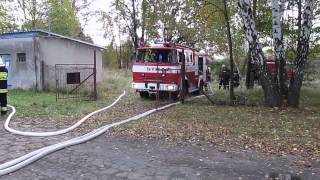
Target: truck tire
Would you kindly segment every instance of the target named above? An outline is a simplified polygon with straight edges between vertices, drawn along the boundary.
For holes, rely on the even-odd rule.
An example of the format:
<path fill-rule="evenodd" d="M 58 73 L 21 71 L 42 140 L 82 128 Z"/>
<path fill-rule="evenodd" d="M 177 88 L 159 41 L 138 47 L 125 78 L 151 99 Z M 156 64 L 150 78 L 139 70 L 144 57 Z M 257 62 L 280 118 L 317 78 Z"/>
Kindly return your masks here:
<path fill-rule="evenodd" d="M 199 85 L 198 90 L 193 93 L 193 95 L 199 95 L 203 94 L 204 84 L 202 80 Z"/>
<path fill-rule="evenodd" d="M 171 96 L 171 100 L 175 101 L 178 100 L 178 92 L 169 92 L 171 93 L 170 98 Z"/>
<path fill-rule="evenodd" d="M 139 92 L 141 98 L 149 98 L 149 93 L 147 92 Z"/>
<path fill-rule="evenodd" d="M 204 87 L 204 83 L 202 80 L 200 83 L 198 92 L 200 95 L 203 94 Z"/>

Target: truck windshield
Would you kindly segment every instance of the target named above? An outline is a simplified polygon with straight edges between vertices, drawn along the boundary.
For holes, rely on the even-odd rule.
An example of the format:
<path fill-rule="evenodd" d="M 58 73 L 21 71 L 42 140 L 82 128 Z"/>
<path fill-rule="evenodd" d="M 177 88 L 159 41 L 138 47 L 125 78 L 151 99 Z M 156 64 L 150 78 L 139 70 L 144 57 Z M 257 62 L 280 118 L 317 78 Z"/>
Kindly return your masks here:
<path fill-rule="evenodd" d="M 176 63 L 176 55 L 175 50 L 166 49 L 164 50 L 160 50 L 149 49 L 145 50 L 139 50 L 137 58 L 137 62 L 149 62 L 166 63 Z"/>

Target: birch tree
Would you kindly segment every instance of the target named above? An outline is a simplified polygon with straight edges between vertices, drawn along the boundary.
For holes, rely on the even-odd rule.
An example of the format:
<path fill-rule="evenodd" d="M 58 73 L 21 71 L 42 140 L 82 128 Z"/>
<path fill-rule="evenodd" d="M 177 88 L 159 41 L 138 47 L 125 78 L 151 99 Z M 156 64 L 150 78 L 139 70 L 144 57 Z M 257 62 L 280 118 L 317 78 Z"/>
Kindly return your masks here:
<path fill-rule="evenodd" d="M 294 107 L 298 107 L 299 105 L 301 86 L 302 88 L 302 83 L 304 75 L 304 70 L 308 59 L 309 47 L 310 38 L 312 27 L 313 13 L 315 7 L 314 6 L 316 2 L 312 0 L 305 0 L 304 9 L 302 19 L 301 31 L 300 32 L 297 47 L 297 55 L 295 63 L 295 70 L 293 78 L 290 82 L 288 101 L 289 105 L 293 106 Z"/>
<path fill-rule="evenodd" d="M 242 19 L 243 24 L 245 33 L 246 34 L 246 38 L 249 44 L 249 48 L 251 49 L 251 55 L 255 65 L 256 66 L 258 71 L 257 71 L 259 78 L 259 80 L 263 89 L 264 93 L 265 104 L 271 107 L 280 106 L 280 95 L 277 87 L 278 87 L 274 82 L 270 73 L 267 69 L 266 64 L 266 60 L 263 53 L 261 44 L 259 41 L 259 37 L 255 22 L 253 18 L 253 17 L 250 0 L 240 0 L 239 3 L 240 12 L 239 12 Z"/>
<path fill-rule="evenodd" d="M 285 83 L 284 75 L 285 57 L 285 49 L 283 39 L 283 14 L 285 1 L 281 0 L 271 0 L 272 10 L 272 24 L 273 30 L 272 34 L 274 43 L 274 54 L 276 62 L 276 72 L 274 78 L 266 68 L 266 63 L 259 39 L 259 38 L 252 12 L 250 0 L 239 0 L 240 15 L 242 19 L 247 40 L 249 44 L 254 63 L 258 70 L 258 75 L 264 92 L 266 105 L 273 107 L 282 105 L 282 96 L 286 88 L 288 88 Z M 294 107 L 298 107 L 300 93 L 304 72 L 305 63 L 307 62 L 309 48 L 310 36 L 312 28 L 312 23 L 314 3 L 313 0 L 305 0 L 304 4 L 303 19 L 301 30 L 298 41 L 297 49 L 296 66 L 294 71 L 294 75 L 290 83 L 288 95 L 288 104 Z"/>
<path fill-rule="evenodd" d="M 280 86 L 274 88 L 279 88 L 280 92 L 279 91 L 280 96 L 285 94 L 285 81 L 284 76 L 285 56 L 285 51 L 283 39 L 283 16 L 285 4 L 284 0 L 273 0 L 271 1 L 272 9 L 272 23 L 273 35 L 272 33 L 273 38 L 274 52 L 276 69 L 273 82 L 276 86 Z M 283 104 L 282 103 L 282 99 L 283 98 L 279 97 L 279 105 Z"/>

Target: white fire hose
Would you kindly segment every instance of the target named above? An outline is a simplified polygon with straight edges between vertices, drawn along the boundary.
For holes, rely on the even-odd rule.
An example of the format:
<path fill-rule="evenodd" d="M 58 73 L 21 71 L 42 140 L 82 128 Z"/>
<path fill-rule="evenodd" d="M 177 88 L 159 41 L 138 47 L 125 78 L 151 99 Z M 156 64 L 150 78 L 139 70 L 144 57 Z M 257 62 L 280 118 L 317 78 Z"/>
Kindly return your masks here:
<path fill-rule="evenodd" d="M 52 136 L 63 134 L 69 132 L 73 130 L 79 126 L 89 118 L 95 114 L 106 110 L 112 107 L 125 95 L 125 90 L 113 103 L 108 106 L 95 111 L 90 113 L 84 117 L 79 121 L 73 125 L 65 129 L 59 130 L 60 131 L 48 132 L 25 132 L 16 130 L 9 127 L 9 124 L 16 111 L 15 107 L 8 105 L 12 110 L 5 122 L 4 126 L 6 130 L 12 133 L 24 136 L 35 136 L 39 137 Z"/>
<path fill-rule="evenodd" d="M 176 105 L 181 102 L 177 102 L 173 103 L 157 108 L 153 109 L 137 115 L 130 118 L 113 123 L 104 126 L 96 129 L 84 135 L 65 141 L 55 144 L 47 146 L 31 152 L 18 158 L 12 160 L 0 165 L 0 176 L 2 176 L 11 173 L 20 169 L 49 154 L 67 147 L 83 143 L 92 139 L 106 132 L 110 128 L 134 121 L 149 115 L 156 112 Z M 86 117 L 88 118 L 93 115 L 108 108 L 105 107 L 87 115 Z M 15 111 L 12 111 L 8 118 L 9 119 L 14 115 Z M 117 102 L 125 93 L 124 93 L 114 102 Z M 197 98 L 203 96 L 198 96 L 191 99 Z M 15 131 L 21 133 L 21 131 Z M 53 133 L 52 131 L 48 133 Z"/>

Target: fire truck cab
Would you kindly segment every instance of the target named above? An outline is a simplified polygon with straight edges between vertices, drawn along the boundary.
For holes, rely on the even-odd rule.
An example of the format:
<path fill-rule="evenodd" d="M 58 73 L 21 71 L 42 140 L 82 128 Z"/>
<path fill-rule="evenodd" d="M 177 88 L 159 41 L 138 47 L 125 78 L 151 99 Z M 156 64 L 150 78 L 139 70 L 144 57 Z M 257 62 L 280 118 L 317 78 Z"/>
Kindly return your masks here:
<path fill-rule="evenodd" d="M 208 57 L 206 53 L 201 53 L 190 47 L 177 44 L 162 43 L 152 45 L 138 48 L 136 60 L 132 67 L 133 79 L 132 87 L 137 92 L 139 92 L 141 97 L 147 97 L 151 94 L 155 94 L 159 92 L 161 94 L 170 94 L 174 98 L 178 97 L 182 84 L 182 80 L 186 81 L 186 92 L 194 92 L 202 90 L 203 86 L 206 86 L 209 80 L 210 80 L 208 66 Z M 181 78 L 181 68 L 183 55 L 185 59 L 185 77 Z"/>

